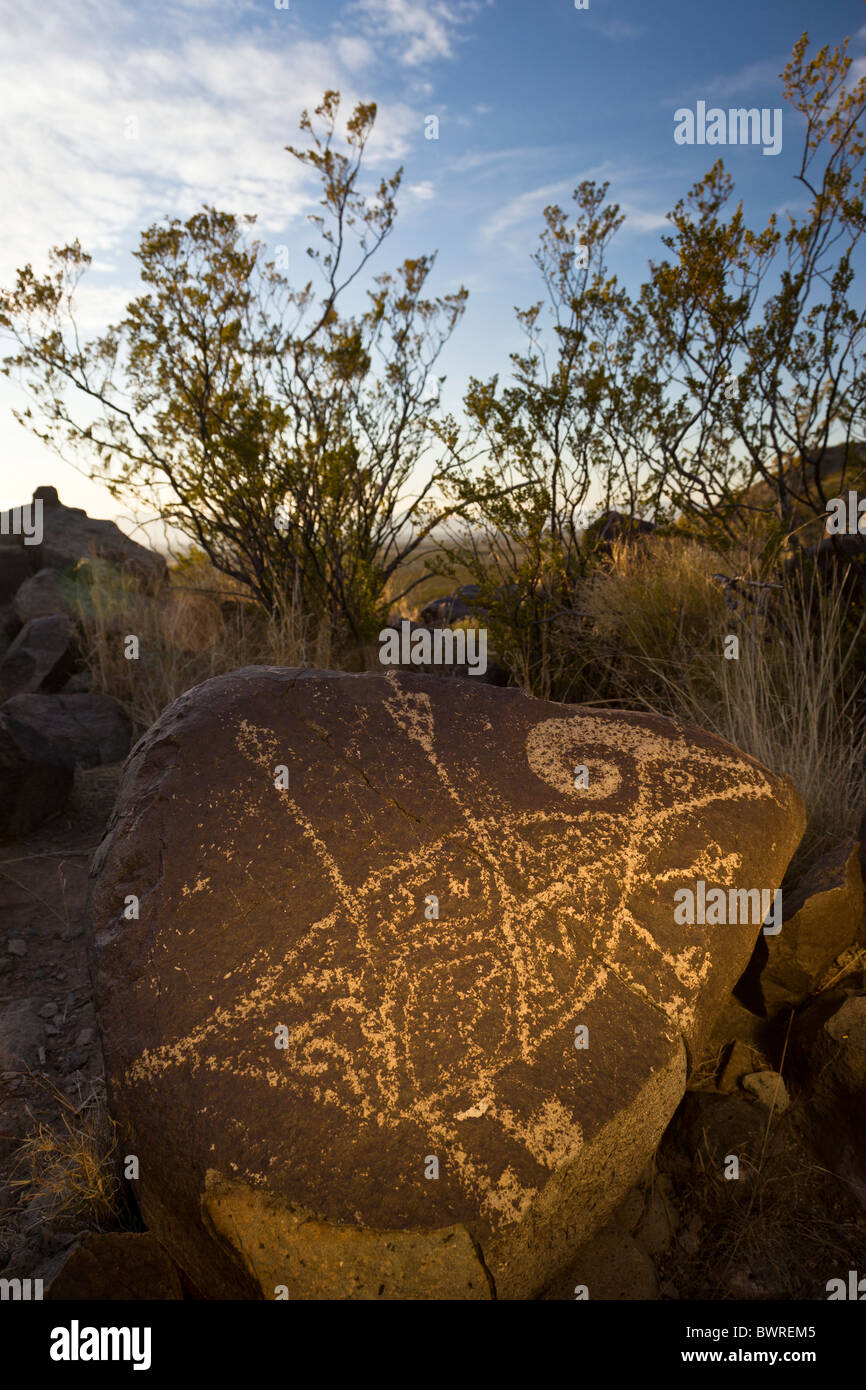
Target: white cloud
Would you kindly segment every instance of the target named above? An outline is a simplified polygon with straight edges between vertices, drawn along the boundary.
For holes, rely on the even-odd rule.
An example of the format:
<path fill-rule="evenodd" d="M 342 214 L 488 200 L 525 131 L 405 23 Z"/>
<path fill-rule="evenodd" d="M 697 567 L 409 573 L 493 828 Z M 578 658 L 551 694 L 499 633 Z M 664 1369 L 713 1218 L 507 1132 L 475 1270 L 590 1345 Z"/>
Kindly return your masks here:
<path fill-rule="evenodd" d="M 0 284 L 10 284 L 18 267 L 31 261 L 38 273 L 47 270 L 49 248 L 78 238 L 95 261 L 79 286 L 77 304 L 80 329 L 88 335 L 118 318 L 138 283 L 138 267 L 130 254 L 143 227 L 168 215 L 188 217 L 206 201 L 232 212 L 257 214 L 256 234 L 270 242 L 308 236 L 304 217 L 321 197 L 316 177 L 284 151 L 287 144 L 307 144 L 297 125 L 303 107 L 313 111 L 329 87 L 342 91 L 341 120 L 345 121 L 359 99 L 370 100 L 363 69 L 376 61 L 376 48 L 365 36 L 346 34 L 341 41 L 312 41 L 299 32 L 295 13 L 229 0 L 162 0 L 152 7 L 118 6 L 108 0 L 77 0 L 76 5 L 23 6 L 12 0 L 0 0 L 0 126 L 4 130 L 2 211 L 0 215 Z M 423 128 L 423 116 L 405 102 L 381 102 L 366 161 L 372 173 L 391 172 Z M 0 414 L 0 492 L 19 493 L 23 434 L 5 408 Z M 47 463 L 36 481 L 51 480 L 58 466 L 41 445 L 34 446 Z M 11 382 L 3 401 L 25 403 Z"/>
<path fill-rule="evenodd" d="M 425 180 L 415 184 L 409 185 L 407 191 L 416 198 L 420 200 L 425 201 L 433 199 L 435 195 L 435 188 L 431 181 Z"/>
<path fill-rule="evenodd" d="M 298 139 L 298 119 L 302 108 L 314 109 L 328 86 L 343 92 L 342 117 L 349 115 L 358 97 L 342 62 L 347 56 L 355 67 L 372 52 L 363 39 L 345 39 L 340 47 L 295 39 L 290 48 L 291 82 L 287 82 L 287 51 L 261 35 L 213 34 L 185 24 L 176 40 L 166 34 L 165 47 L 118 40 L 117 26 L 93 3 L 85 6 L 90 23 L 82 24 L 78 12 L 8 6 L 7 38 L 0 52 L 0 124 L 15 135 L 4 147 L 4 211 L 0 249 L 0 279 L 26 260 L 40 261 L 50 245 L 78 237 L 89 250 L 113 254 L 134 242 L 140 226 L 165 214 L 190 215 L 204 200 L 233 211 L 257 213 L 262 233 L 273 232 L 310 208 L 314 195 L 309 175 L 283 148 Z M 382 105 L 368 150 L 372 167 L 402 159 L 421 120 L 406 104 Z"/>
<path fill-rule="evenodd" d="M 411 67 L 435 60 L 452 58 L 459 29 L 477 15 L 482 8 L 482 0 L 356 0 L 352 7 L 372 32 L 397 41 L 400 47 L 399 61 Z"/>
<path fill-rule="evenodd" d="M 542 212 L 545 205 L 565 192 L 570 192 L 575 185 L 573 180 L 562 180 L 531 189 L 512 198 L 486 221 L 481 228 L 479 234 L 481 241 L 485 244 L 500 242 L 507 231 L 531 218 L 541 223 Z"/>

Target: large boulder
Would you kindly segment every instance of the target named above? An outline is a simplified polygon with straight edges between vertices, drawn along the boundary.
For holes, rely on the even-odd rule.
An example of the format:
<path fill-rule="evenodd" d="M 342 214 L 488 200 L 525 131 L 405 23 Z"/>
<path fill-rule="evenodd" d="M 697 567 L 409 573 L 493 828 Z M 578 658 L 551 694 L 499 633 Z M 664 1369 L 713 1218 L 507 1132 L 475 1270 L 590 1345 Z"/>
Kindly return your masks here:
<path fill-rule="evenodd" d="M 111 1105 L 124 1151 L 139 1156 L 138 1197 L 146 1223 L 201 1294 L 214 1298 L 532 1297 L 541 1291 L 604 1221 L 641 1173 L 685 1090 L 687 1066 L 750 956 L 761 924 L 678 926 L 673 893 L 702 879 L 720 885 L 777 887 L 804 827 L 804 810 L 792 787 L 714 736 L 661 717 L 542 703 L 515 691 L 399 673 L 358 675 L 254 667 L 209 681 L 177 700 L 134 748 L 111 821 L 95 861 L 91 908 L 94 970 Z"/>
<path fill-rule="evenodd" d="M 33 503 L 42 502 L 42 536 L 38 543 L 29 544 L 21 534 L 14 534 L 12 512 L 7 512 L 0 520 L 0 546 L 6 549 L 20 548 L 27 556 L 30 569 L 35 570 L 50 567 L 61 571 L 95 555 L 133 573 L 150 588 L 157 589 L 165 579 L 167 568 L 163 557 L 132 540 L 112 521 L 92 518 L 82 509 L 64 506 L 59 499 L 55 488 L 41 486 L 33 493 Z"/>
<path fill-rule="evenodd" d="M 16 694 L 35 692 L 54 692 L 60 690 L 72 673 L 76 663 L 74 624 L 67 616 L 58 614 L 31 619 L 26 623 L 0 660 L 0 700 Z"/>
<path fill-rule="evenodd" d="M 29 694 L 11 698 L 0 709 L 0 834 L 24 834 L 65 807 L 72 790 L 75 767 L 89 768 L 119 762 L 128 754 L 131 740 L 130 722 L 121 702 L 102 694 L 62 694 L 42 696 Z"/>

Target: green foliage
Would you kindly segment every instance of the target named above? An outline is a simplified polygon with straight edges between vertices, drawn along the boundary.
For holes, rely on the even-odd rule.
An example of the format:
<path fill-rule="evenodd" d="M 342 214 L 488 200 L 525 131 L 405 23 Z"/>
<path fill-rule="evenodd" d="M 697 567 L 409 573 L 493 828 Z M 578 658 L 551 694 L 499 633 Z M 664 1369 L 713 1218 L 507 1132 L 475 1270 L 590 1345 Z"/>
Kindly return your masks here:
<path fill-rule="evenodd" d="M 346 126 L 348 154 L 334 147 L 340 95 L 329 91 L 312 119 L 305 111 L 300 124 L 312 148 L 288 151 L 316 172 L 322 183 L 321 212 L 311 217 L 324 246 L 308 250 L 324 284 L 317 295 L 311 281 L 295 289 L 247 232 L 253 221 L 207 206 L 184 222 L 174 217 L 143 232 L 137 254 L 144 291 L 102 337 L 82 343 L 74 317 L 74 290 L 90 259 L 77 242 L 52 252 L 50 273 L 39 279 L 28 264 L 0 300 L 0 323 L 11 331 L 20 349 L 4 366 L 25 376 L 38 410 L 19 417 L 54 448 L 80 450 L 113 494 L 142 501 L 191 540 L 219 571 L 246 586 L 269 610 L 288 593 L 345 646 L 361 644 L 383 619 L 387 580 L 442 518 L 435 491 L 454 464 L 431 465 L 419 486 L 416 474 L 434 441 L 425 388 L 440 351 L 464 312 L 466 290 L 432 300 L 423 293 L 436 257 L 423 255 L 375 278 L 363 313 L 340 314 L 341 297 L 365 270 L 393 226 L 401 171 L 380 183 L 371 198 L 358 184 L 362 162 L 377 110 L 359 103 Z"/>

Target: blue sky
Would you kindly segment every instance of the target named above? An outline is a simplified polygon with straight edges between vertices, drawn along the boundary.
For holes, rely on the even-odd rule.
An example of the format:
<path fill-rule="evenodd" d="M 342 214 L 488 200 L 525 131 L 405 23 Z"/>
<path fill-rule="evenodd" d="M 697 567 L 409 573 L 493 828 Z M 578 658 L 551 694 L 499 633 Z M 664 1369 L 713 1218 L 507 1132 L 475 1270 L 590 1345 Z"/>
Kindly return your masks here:
<path fill-rule="evenodd" d="M 380 105 L 368 168 L 377 178 L 404 164 L 397 228 L 380 253 L 379 270 L 422 252 L 439 251 L 430 292 L 469 288 L 468 309 L 443 359 L 446 404 L 456 408 L 469 376 L 508 372 L 508 353 L 522 344 L 512 310 L 542 297 L 532 260 L 546 203 L 570 204 L 572 189 L 584 178 L 604 180 L 628 217 L 612 248 L 611 266 L 631 289 L 641 283 L 649 257 L 659 258 L 666 213 L 721 153 L 751 225 L 762 226 L 770 212 L 803 208 L 802 187 L 794 181 L 802 143 L 801 119 L 784 103 L 779 75 L 799 35 L 807 29 L 814 50 L 850 35 L 855 77 L 866 70 L 866 6 L 859 0 L 735 0 L 714 4 L 683 0 L 593 0 L 581 11 L 569 0 L 289 0 L 289 9 L 277 9 L 273 0 L 170 0 L 156 4 L 80 0 L 73 6 L 47 0 L 35 8 L 1 0 L 0 101 L 4 139 L 0 152 L 0 277 L 5 284 L 26 260 L 42 270 L 49 247 L 77 236 L 95 258 L 80 295 L 82 323 L 93 332 L 118 316 L 137 283 L 133 250 L 141 228 L 167 214 L 188 216 L 205 200 L 231 211 L 258 214 L 257 233 L 270 244 L 289 246 L 290 268 L 306 278 L 307 213 L 315 206 L 317 185 L 282 148 L 298 139 L 298 116 L 332 86 L 342 91 L 344 117 L 359 98 Z M 26 500 L 37 483 L 55 483 L 63 500 L 104 516 L 132 515 L 33 439 L 12 418 L 10 406 L 24 404 L 22 393 L 5 381 L 0 388 L 0 508 Z M 782 151 L 770 157 L 757 145 L 714 147 L 674 143 L 674 111 L 701 101 L 720 107 L 784 108 Z M 439 117 L 439 140 L 425 139 L 425 118 Z"/>

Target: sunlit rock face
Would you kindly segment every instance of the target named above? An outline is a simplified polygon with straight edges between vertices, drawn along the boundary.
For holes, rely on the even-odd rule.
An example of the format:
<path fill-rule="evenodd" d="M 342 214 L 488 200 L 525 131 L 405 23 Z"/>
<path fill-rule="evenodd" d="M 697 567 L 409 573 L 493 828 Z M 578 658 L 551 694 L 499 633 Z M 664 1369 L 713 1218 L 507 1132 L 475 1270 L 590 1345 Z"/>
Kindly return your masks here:
<path fill-rule="evenodd" d="M 701 884 L 775 890 L 804 829 L 804 810 L 793 788 L 715 737 L 667 719 L 536 701 L 519 692 L 407 674 L 365 675 L 254 668 L 206 682 L 174 703 L 132 752 L 111 825 L 95 861 L 91 907 L 94 963 L 111 1100 L 124 1152 L 140 1160 L 135 1188 L 147 1223 L 204 1297 L 525 1298 L 536 1295 L 616 1205 L 650 1157 L 684 1090 L 689 1053 L 699 1046 L 751 954 L 761 923 L 677 923 L 674 893 Z"/>

